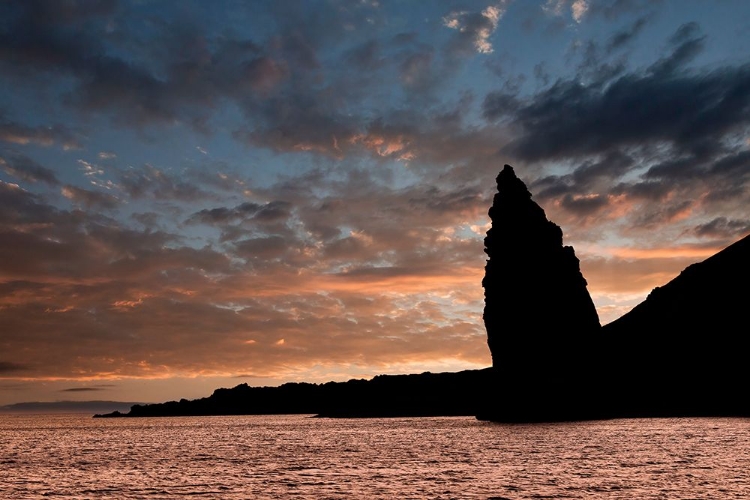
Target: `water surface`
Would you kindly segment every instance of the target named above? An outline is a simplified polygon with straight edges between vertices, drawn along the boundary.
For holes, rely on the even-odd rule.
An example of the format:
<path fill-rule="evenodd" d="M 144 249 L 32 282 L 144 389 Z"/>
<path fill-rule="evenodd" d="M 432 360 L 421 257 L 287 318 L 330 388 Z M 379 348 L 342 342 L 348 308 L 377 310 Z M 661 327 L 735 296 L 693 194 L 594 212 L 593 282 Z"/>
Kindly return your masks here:
<path fill-rule="evenodd" d="M 0 415 L 0 498 L 179 498 L 190 495 L 200 498 L 393 499 L 505 498 L 510 499 L 566 498 L 647 499 L 747 499 L 750 494 L 750 419 L 641 419 L 552 424 L 506 425 L 483 422 L 469 417 L 384 419 L 318 419 L 307 416 L 250 416 L 113 419 L 93 419 L 85 415 Z"/>

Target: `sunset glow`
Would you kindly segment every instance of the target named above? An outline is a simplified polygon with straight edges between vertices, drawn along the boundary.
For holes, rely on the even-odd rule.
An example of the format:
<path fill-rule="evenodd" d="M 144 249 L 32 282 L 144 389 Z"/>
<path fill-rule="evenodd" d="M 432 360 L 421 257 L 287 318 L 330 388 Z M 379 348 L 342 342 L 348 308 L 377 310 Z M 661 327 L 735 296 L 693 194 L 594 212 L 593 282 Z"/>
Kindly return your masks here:
<path fill-rule="evenodd" d="M 454 371 L 491 365 L 483 321 L 484 240 L 498 172 L 508 162 L 575 249 L 603 325 L 621 316 L 692 263 L 703 260 L 750 232 L 750 63 L 749 4 L 742 2 L 572 0 L 419 2 L 355 1 L 217 2 L 95 2 L 5 2 L 0 5 L 0 318 L 0 404 L 71 399 L 150 401 L 203 397 L 218 387 L 364 378 L 383 373 Z"/>

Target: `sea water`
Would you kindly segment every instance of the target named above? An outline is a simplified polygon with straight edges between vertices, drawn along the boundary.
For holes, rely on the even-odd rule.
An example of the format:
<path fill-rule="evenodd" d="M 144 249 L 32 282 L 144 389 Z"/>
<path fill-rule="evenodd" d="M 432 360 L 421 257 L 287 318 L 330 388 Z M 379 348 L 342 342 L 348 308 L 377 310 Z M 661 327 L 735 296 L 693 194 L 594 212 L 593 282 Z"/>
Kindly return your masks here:
<path fill-rule="evenodd" d="M 308 416 L 241 416 L 111 419 L 93 419 L 87 415 L 0 415 L 0 497 L 9 499 L 56 498 L 170 499 L 187 497 L 233 499 L 530 499 L 548 498 L 659 499 L 750 499 L 750 420 L 718 418 L 690 419 L 634 419 L 545 424 L 495 424 L 468 418 L 321 419 Z"/>

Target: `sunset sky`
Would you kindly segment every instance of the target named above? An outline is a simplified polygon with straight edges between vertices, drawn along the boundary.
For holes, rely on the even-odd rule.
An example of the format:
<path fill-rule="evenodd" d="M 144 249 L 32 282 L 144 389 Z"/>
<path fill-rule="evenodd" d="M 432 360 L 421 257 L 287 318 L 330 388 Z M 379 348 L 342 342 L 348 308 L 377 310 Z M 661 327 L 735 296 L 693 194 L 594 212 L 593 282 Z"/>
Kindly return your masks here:
<path fill-rule="evenodd" d="M 0 2 L 0 405 L 24 401 L 87 400 L 160 401 L 208 396 L 217 387 L 364 378 L 383 373 L 454 371 L 491 365 L 482 315 L 483 242 L 497 173 L 508 162 L 575 249 L 603 325 L 617 318 L 692 263 L 700 261 L 750 232 L 750 3 L 745 0 L 261 1 L 23 1 Z"/>

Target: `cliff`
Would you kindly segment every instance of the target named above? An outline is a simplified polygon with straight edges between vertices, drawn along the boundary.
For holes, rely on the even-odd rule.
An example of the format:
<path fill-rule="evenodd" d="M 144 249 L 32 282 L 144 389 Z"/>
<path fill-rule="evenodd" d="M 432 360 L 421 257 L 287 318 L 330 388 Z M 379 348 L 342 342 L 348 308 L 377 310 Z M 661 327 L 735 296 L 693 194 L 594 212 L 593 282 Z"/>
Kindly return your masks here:
<path fill-rule="evenodd" d="M 706 260 L 688 267 L 674 280 L 653 290 L 646 300 L 615 322 L 601 328 L 572 247 L 562 246 L 562 232 L 531 199 L 531 194 L 507 164 L 497 178 L 498 191 L 489 212 L 492 223 L 485 242 L 488 259 L 483 285 L 485 289 L 484 319 L 493 360 L 494 380 L 478 418 L 499 421 L 543 421 L 635 417 L 750 416 L 750 401 L 744 396 L 749 379 L 745 367 L 746 358 L 748 285 L 750 281 L 750 235 Z"/>
<path fill-rule="evenodd" d="M 496 420 L 564 419 L 581 417 L 584 410 L 588 414 L 590 386 L 596 376 L 595 361 L 590 354 L 597 341 L 600 328 L 599 319 L 573 248 L 563 245 L 563 233 L 560 227 L 548 220 L 543 209 L 532 200 L 531 194 L 509 164 L 497 176 L 497 190 L 489 214 L 491 226 L 485 239 L 485 251 L 488 256 L 483 283 L 485 295 L 484 321 L 497 382 L 486 398 L 486 408 L 481 417 Z"/>

